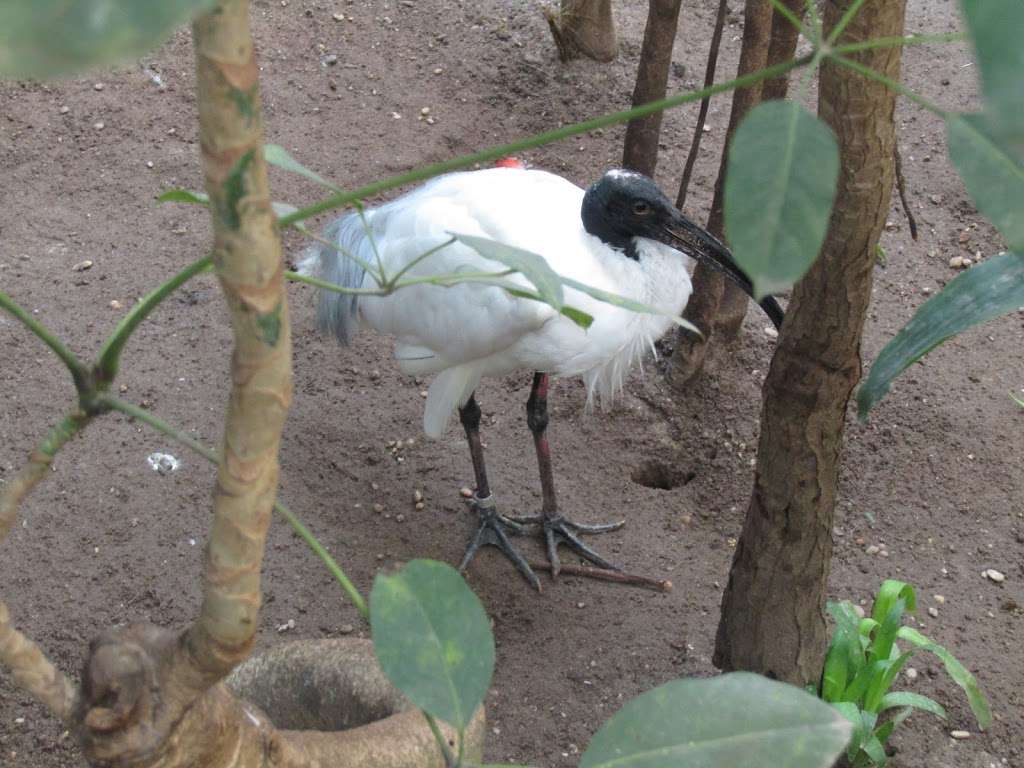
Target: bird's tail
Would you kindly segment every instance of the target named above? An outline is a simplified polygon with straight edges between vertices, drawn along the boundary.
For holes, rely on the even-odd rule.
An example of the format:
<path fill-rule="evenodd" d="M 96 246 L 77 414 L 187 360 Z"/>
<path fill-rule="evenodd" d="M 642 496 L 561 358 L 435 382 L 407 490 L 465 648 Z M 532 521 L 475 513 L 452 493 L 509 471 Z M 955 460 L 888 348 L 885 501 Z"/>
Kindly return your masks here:
<path fill-rule="evenodd" d="M 432 383 L 429 389 L 424 414 L 424 430 L 428 437 L 438 439 L 442 436 L 452 413 L 456 408 L 464 406 L 479 383 L 482 373 L 474 364 L 465 364 L 449 368 L 441 372 Z"/>
<path fill-rule="evenodd" d="M 305 251 L 298 265 L 298 272 L 346 288 L 361 288 L 363 283 L 366 269 L 345 254 L 353 253 L 366 260 L 373 258 L 372 247 L 366 235 L 362 219 L 356 214 L 349 214 L 334 221 L 325 228 L 322 238 L 338 247 L 332 247 L 324 243 L 315 243 Z M 317 327 L 321 332 L 334 334 L 340 342 L 348 344 L 358 327 L 358 295 L 346 294 L 320 289 L 317 316 Z"/>

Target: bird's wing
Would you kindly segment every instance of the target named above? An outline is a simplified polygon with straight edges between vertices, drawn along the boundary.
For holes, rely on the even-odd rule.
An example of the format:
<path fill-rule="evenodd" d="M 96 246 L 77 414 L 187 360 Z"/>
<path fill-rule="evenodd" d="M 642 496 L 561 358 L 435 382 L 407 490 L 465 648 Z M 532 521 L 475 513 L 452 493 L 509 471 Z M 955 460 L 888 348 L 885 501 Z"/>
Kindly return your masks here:
<path fill-rule="evenodd" d="M 378 253 L 388 274 L 394 274 L 420 255 L 446 241 L 452 233 L 481 236 L 538 252 L 550 261 L 577 250 L 580 237 L 579 206 L 583 190 L 551 174 L 508 169 L 447 176 L 372 212 L 369 223 Z M 399 358 L 410 361 L 409 371 L 435 371 L 493 356 L 558 316 L 547 304 L 513 297 L 501 288 L 470 282 L 446 288 L 431 284 L 410 286 L 388 297 L 362 297 L 359 312 L 371 327 L 399 338 Z M 405 277 L 415 279 L 454 274 L 496 273 L 506 268 L 463 244 L 454 242 L 410 268 Z M 519 274 L 504 279 L 529 288 L 531 284 Z"/>

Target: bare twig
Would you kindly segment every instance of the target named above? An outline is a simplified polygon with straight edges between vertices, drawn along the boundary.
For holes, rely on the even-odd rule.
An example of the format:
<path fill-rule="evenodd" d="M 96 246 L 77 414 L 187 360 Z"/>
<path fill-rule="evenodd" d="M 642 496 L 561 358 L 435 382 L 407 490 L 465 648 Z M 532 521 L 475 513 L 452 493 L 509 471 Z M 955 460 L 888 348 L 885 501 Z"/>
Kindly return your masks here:
<path fill-rule="evenodd" d="M 906 192 L 905 179 L 903 172 L 900 149 L 897 142 L 894 148 L 895 175 L 897 188 L 901 202 L 902 207 L 908 222 L 911 236 L 914 241 L 918 241 L 918 232 L 916 220 L 911 211 Z"/>
<path fill-rule="evenodd" d="M 710 102 L 710 94 L 701 99 L 697 122 L 689 153 L 686 162 L 675 206 L 681 210 L 685 204 L 688 188 L 699 149 Z M 711 86 L 714 80 L 727 7 L 727 0 L 720 0 L 708 56 L 704 84 L 705 89 Z"/>
<path fill-rule="evenodd" d="M 674 586 L 670 580 L 661 580 L 624 572 L 586 566 L 567 564 L 561 564 L 560 569 L 561 574 L 608 581 L 663 592 L 670 592 Z M 535 570 L 549 572 L 553 569 L 550 563 L 541 562 L 528 562 L 529 566 Z"/>

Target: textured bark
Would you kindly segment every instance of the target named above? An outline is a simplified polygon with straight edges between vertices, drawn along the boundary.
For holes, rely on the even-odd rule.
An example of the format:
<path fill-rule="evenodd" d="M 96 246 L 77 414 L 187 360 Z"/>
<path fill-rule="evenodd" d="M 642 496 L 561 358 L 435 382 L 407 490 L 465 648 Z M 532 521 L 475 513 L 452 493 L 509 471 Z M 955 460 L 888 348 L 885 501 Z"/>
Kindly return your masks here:
<path fill-rule="evenodd" d="M 257 627 L 262 556 L 278 479 L 278 447 L 291 392 L 291 348 L 281 247 L 270 202 L 265 162 L 262 155 L 263 135 L 256 64 L 245 0 L 225 0 L 194 23 L 202 162 L 213 215 L 215 268 L 227 303 L 235 340 L 223 447 L 214 495 L 213 520 L 204 561 L 204 596 L 199 618 L 178 637 L 147 628 L 110 633 L 93 645 L 85 671 L 76 728 L 88 759 L 103 765 L 155 766 L 171 754 L 180 754 L 181 765 L 217 765 L 240 732 L 236 705 L 221 705 L 222 690 L 214 686 L 248 655 Z M 220 740 L 206 745 L 188 731 L 189 724 Z"/>
<path fill-rule="evenodd" d="M 755 484 L 725 592 L 714 660 L 720 668 L 751 670 L 795 684 L 817 683 L 822 670 L 827 638 L 823 611 L 832 550 L 832 529 L 840 453 L 848 400 L 861 372 L 860 351 L 861 333 L 869 302 L 875 248 L 888 211 L 893 180 L 894 115 L 895 93 L 849 70 L 825 64 L 821 72 L 819 115 L 836 132 L 842 156 L 837 197 L 821 257 L 795 288 L 765 385 Z M 903 34 L 905 0 L 867 2 L 841 39 L 848 42 Z M 899 76 L 900 49 L 895 47 L 858 54 L 859 61 L 896 80 Z M 825 3 L 825 29 L 833 27 L 850 0 Z"/>
<path fill-rule="evenodd" d="M 766 65 L 771 66 L 794 58 L 800 31 L 778 12 L 773 11 L 770 43 Z M 762 87 L 762 100 L 784 99 L 788 90 L 789 74 L 765 80 Z M 806 0 L 782 0 L 783 5 L 790 9 L 801 20 L 806 12 Z"/>
<path fill-rule="evenodd" d="M 618 54 L 618 46 L 610 0 L 561 0 L 560 9 L 556 12 L 546 9 L 545 14 L 561 60 L 565 62 L 583 56 L 602 62 L 612 61 Z"/>
<path fill-rule="evenodd" d="M 634 107 L 662 99 L 666 96 L 669 71 L 671 67 L 673 48 L 676 37 L 681 0 L 650 0 L 648 15 L 632 103 Z M 630 121 L 627 127 L 624 143 L 623 166 L 653 177 L 658 159 L 659 140 L 663 113 L 659 112 L 643 118 Z"/>
<path fill-rule="evenodd" d="M 683 387 L 701 370 L 712 338 L 725 342 L 735 338 L 745 315 L 748 299 L 743 291 L 719 272 L 699 263 L 693 274 L 693 293 L 684 316 L 702 330 L 704 338 L 680 331 L 672 362 L 672 381 L 675 386 Z M 745 0 L 744 31 L 737 77 L 765 68 L 768 55 L 772 12 L 769 0 Z M 728 159 L 728 146 L 736 127 L 745 115 L 761 101 L 761 83 L 734 91 L 728 127 L 707 228 L 724 241 L 723 207 L 725 171 Z"/>

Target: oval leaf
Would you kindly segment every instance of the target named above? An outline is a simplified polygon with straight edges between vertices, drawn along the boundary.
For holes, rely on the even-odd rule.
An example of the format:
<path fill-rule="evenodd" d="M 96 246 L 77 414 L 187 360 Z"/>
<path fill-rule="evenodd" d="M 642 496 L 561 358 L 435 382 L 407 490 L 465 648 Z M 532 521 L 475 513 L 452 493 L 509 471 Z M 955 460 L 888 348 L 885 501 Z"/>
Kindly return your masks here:
<path fill-rule="evenodd" d="M 754 108 L 738 126 L 729 149 L 724 195 L 725 228 L 735 259 L 752 280 L 756 298 L 788 288 L 805 273 L 818 255 L 825 236 L 835 195 L 839 169 L 839 154 L 836 141 L 830 129 L 801 106 L 791 101 L 769 101 Z"/>
<path fill-rule="evenodd" d="M 853 726 L 831 706 L 797 688 L 750 673 L 733 673 L 714 678 L 677 680 L 653 689 L 626 704 L 594 737 L 582 758 L 579 768 L 662 768 L 666 766 L 763 765 L 765 756 L 770 754 L 772 763 L 793 768 L 829 767 L 847 743 Z"/>
<path fill-rule="evenodd" d="M 1012 250 L 1024 252 L 1024 163 L 1014 156 L 1007 143 L 996 138 L 984 115 L 979 114 L 949 115 L 946 121 L 949 155 L 964 181 L 966 188 L 980 211 L 999 229 Z"/>
<path fill-rule="evenodd" d="M 446 564 L 425 560 L 413 560 L 394 575 L 377 574 L 371 594 L 371 628 L 376 656 L 385 674 L 413 703 L 430 714 L 460 729 L 467 726 L 489 687 L 494 667 L 494 643 L 488 618 L 479 600 L 456 571 Z"/>
<path fill-rule="evenodd" d="M 176 26 L 185 22 L 196 13 L 213 7 L 216 0 L 162 0 L 158 2 L 140 2 L 136 0 L 33 0 L 21 2 L 4 2 L 0 11 L 0 75 L 18 77 L 54 77 L 110 64 L 146 53 L 163 41 Z"/>
<path fill-rule="evenodd" d="M 924 303 L 914 316 L 882 350 L 871 369 L 869 376 L 859 390 L 857 397 L 860 418 L 865 420 L 870 410 L 888 391 L 892 381 L 912 363 L 943 342 L 972 326 L 986 321 L 1024 305 L 1024 256 L 1012 253 L 1005 253 L 988 259 L 957 276 L 941 292 Z"/>
<path fill-rule="evenodd" d="M 1003 128 L 1019 135 L 1024 133 L 1024 111 L 1021 107 L 1021 73 L 1024 69 L 1024 47 L 1020 43 L 1020 34 L 1024 26 L 1024 4 L 1019 0 L 962 0 L 962 7 L 979 66 L 987 113 L 991 112 Z"/>

